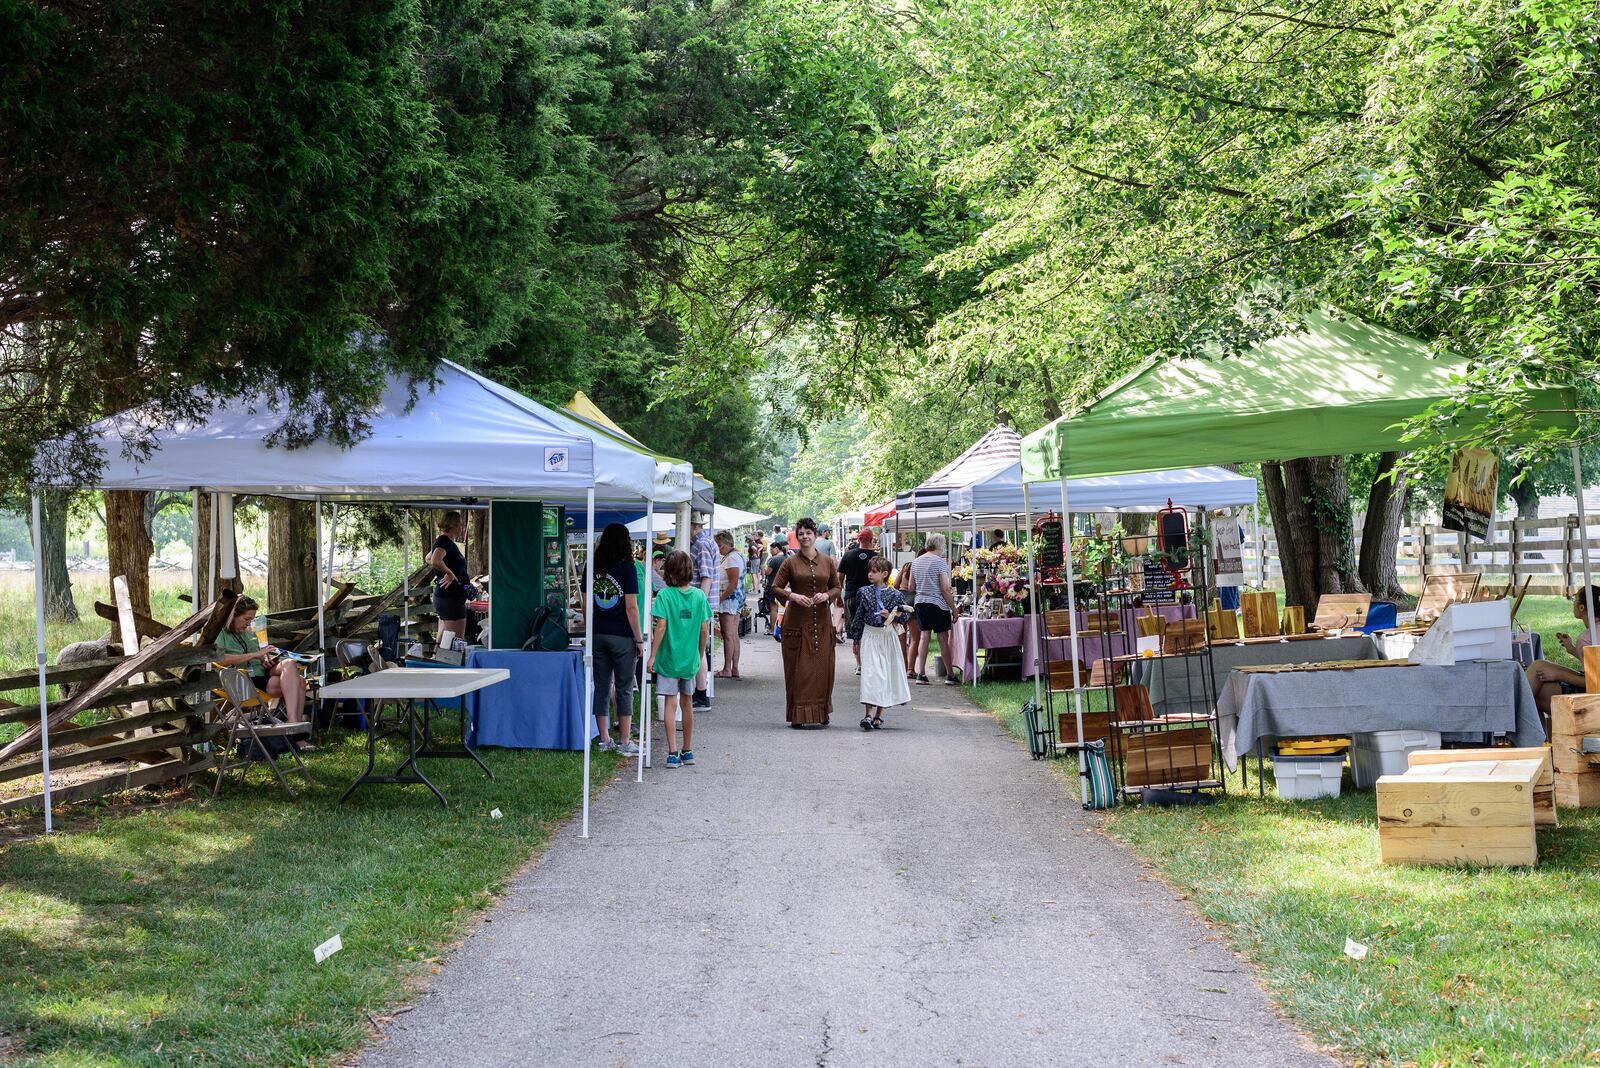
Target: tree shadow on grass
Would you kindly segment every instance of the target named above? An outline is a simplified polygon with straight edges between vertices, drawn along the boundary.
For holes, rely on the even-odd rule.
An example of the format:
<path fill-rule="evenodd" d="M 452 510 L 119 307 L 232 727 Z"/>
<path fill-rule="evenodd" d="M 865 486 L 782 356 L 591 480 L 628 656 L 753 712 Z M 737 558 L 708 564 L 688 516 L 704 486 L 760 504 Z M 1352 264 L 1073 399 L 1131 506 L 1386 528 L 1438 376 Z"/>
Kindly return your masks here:
<path fill-rule="evenodd" d="M 358 1044 L 369 1031 L 367 1012 L 401 995 L 476 907 L 549 838 L 553 822 L 571 814 L 579 802 L 581 753 L 483 751 L 497 778 L 491 782 L 471 761 L 427 760 L 424 769 L 452 802 L 445 810 L 423 787 L 364 786 L 342 807 L 337 798 L 366 764 L 364 737 L 342 736 L 308 758 L 316 784 L 288 799 L 265 769 L 253 770 L 244 789 L 230 784 L 219 800 L 109 816 L 97 826 L 14 845 L 0 853 L 0 959 L 20 964 L 0 986 L 0 1031 L 16 1037 L 15 1055 L 155 1065 L 182 1059 L 231 1063 L 282 1062 L 329 1056 Z M 346 948 L 321 965 L 314 964 L 312 948 L 337 932 Z M 403 758 L 397 745 L 380 747 L 380 770 Z M 615 761 L 599 753 L 594 776 L 602 783 Z"/>

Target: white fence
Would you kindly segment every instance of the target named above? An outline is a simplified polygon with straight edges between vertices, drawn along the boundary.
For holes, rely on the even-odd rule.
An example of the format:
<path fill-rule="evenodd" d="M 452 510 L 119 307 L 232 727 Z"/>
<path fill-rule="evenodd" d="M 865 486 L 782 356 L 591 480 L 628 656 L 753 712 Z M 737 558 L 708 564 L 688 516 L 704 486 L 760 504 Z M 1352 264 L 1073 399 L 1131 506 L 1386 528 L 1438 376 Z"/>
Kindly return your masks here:
<path fill-rule="evenodd" d="M 1482 541 L 1435 525 L 1405 526 L 1400 531 L 1396 565 L 1401 584 L 1414 591 L 1420 590 L 1423 577 L 1430 573 L 1477 571 L 1496 583 L 1519 583 L 1531 576 L 1530 593 L 1569 596 L 1583 581 L 1579 520 L 1577 515 L 1526 520 L 1505 520 L 1495 523 L 1490 540 Z M 1265 584 L 1281 587 L 1283 575 L 1271 526 L 1262 525 L 1260 533 L 1265 546 Z M 1244 550 L 1246 575 L 1252 583 L 1262 581 L 1258 547 L 1247 528 Z M 1588 531 L 1590 558 L 1600 576 L 1600 519 L 1590 515 Z M 1359 554 L 1360 528 L 1354 528 L 1353 555 Z"/>

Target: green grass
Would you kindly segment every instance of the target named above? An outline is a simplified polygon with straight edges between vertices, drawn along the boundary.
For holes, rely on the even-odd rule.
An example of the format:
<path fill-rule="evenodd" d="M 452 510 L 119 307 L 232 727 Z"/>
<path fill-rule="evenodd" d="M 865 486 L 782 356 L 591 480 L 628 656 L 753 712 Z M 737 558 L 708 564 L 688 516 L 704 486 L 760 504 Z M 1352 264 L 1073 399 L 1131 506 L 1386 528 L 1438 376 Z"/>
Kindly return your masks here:
<path fill-rule="evenodd" d="M 36 1065 L 331 1064 L 366 1039 L 374 1015 L 402 1000 L 509 878 L 547 843 L 555 823 L 574 813 L 579 801 L 582 754 L 484 750 L 497 778 L 491 782 L 470 761 L 424 760 L 424 769 L 452 801 L 446 811 L 421 787 L 366 786 L 341 808 L 337 796 L 365 765 L 364 738 L 345 733 L 307 757 L 318 785 L 287 800 L 264 768 L 253 769 L 244 791 L 231 784 L 214 804 L 182 800 L 151 809 L 73 807 L 63 811 L 59 832 L 0 849 L 0 1062 Z M 345 948 L 319 967 L 312 948 L 338 932 Z M 593 781 L 603 784 L 615 767 L 614 756 L 596 753 Z M 379 760 L 398 763 L 397 747 Z"/>
<path fill-rule="evenodd" d="M 1423 1065 L 1593 1063 L 1600 1060 L 1600 1021 L 1594 984 L 1600 959 L 1600 812 L 1561 810 L 1562 828 L 1538 833 L 1541 864 L 1534 870 L 1382 867 L 1379 860 L 1374 793 L 1364 792 L 1316 802 L 1285 802 L 1241 794 L 1232 775 L 1229 796 L 1213 807 L 1168 810 L 1125 807 L 1105 815 L 1104 830 L 1144 858 L 1259 966 L 1271 994 L 1311 1037 L 1362 1063 Z M 1529 598 L 1520 621 L 1542 633 L 1547 656 L 1570 663 L 1555 641 L 1556 630 L 1576 631 L 1568 603 L 1557 598 Z M 1032 683 L 979 684 L 974 698 L 1020 737 L 1020 704 L 1033 696 Z M 1369 957 L 1357 963 L 1342 954 L 1346 937 L 1369 946 Z M 1054 764 L 1069 792 L 1076 793 L 1076 769 L 1069 760 Z"/>

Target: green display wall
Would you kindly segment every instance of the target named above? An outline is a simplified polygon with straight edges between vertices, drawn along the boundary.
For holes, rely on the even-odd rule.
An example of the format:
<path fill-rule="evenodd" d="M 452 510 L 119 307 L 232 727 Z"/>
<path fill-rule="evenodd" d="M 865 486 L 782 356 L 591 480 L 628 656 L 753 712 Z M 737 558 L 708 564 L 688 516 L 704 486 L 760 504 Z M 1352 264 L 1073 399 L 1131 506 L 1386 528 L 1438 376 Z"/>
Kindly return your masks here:
<path fill-rule="evenodd" d="M 533 501 L 497 500 L 490 502 L 490 647 L 498 649 L 518 649 L 529 638 L 535 614 L 547 604 L 564 610 L 567 596 L 564 509 Z"/>

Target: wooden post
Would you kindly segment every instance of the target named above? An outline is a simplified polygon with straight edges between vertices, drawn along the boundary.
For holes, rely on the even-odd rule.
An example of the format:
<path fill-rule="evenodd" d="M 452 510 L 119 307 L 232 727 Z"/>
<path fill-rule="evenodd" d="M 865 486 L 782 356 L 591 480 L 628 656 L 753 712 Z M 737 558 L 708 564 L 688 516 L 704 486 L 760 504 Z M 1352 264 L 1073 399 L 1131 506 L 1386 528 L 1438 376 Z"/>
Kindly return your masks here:
<path fill-rule="evenodd" d="M 1472 572 L 1471 550 L 1468 533 L 1463 530 L 1458 533 L 1460 556 L 1459 572 L 1466 574 Z"/>
<path fill-rule="evenodd" d="M 1419 528 L 1419 590 L 1425 587 L 1428 575 L 1429 555 L 1428 525 L 1424 523 Z"/>
<path fill-rule="evenodd" d="M 1564 598 L 1570 598 L 1576 595 L 1571 582 L 1573 549 L 1572 542 L 1572 533 L 1576 526 L 1576 517 L 1568 515 L 1565 520 L 1563 527 L 1563 557 L 1561 583 Z"/>
<path fill-rule="evenodd" d="M 1519 572 L 1521 533 L 1519 519 L 1513 518 L 1510 522 L 1510 559 L 1509 564 L 1510 580 L 1508 590 L 1513 591 L 1518 587 Z"/>

